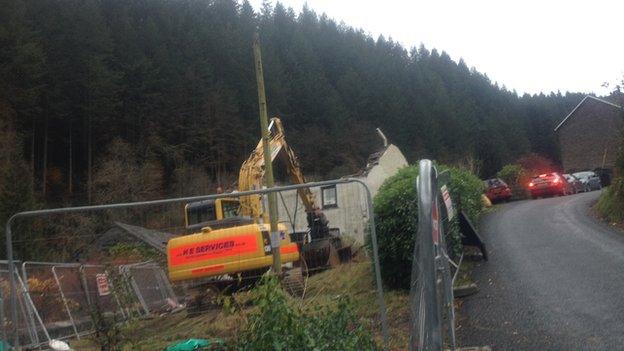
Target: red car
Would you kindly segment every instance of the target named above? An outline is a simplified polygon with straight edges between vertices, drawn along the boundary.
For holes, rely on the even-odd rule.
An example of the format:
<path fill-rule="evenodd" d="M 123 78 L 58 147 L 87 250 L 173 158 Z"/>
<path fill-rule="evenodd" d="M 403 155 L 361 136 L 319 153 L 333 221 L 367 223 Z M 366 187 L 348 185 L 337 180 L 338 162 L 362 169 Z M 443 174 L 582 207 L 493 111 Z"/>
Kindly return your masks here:
<path fill-rule="evenodd" d="M 512 196 L 512 192 L 508 185 L 502 180 L 498 178 L 489 179 L 484 182 L 486 189 L 486 195 L 491 202 L 504 201 L 508 201 Z"/>
<path fill-rule="evenodd" d="M 543 174 L 532 178 L 531 182 L 528 185 L 529 190 L 533 199 L 544 196 L 567 195 L 573 193 L 571 189 L 572 187 L 562 175 L 556 172 Z"/>

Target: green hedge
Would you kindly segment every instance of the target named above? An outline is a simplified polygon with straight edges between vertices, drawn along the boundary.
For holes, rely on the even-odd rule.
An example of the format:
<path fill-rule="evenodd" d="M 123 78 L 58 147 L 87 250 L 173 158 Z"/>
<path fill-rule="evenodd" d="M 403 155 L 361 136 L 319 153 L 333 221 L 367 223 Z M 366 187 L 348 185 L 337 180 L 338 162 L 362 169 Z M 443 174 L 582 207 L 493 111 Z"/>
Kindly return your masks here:
<path fill-rule="evenodd" d="M 409 289 L 413 250 L 418 224 L 418 216 L 417 195 L 415 187 L 418 174 L 418 166 L 409 166 L 402 169 L 396 174 L 386 180 L 375 197 L 374 202 L 374 208 L 382 276 L 386 286 L 392 289 Z M 483 192 L 483 184 L 480 179 L 469 172 L 452 167 L 438 166 L 439 171 L 449 170 L 451 174 L 451 181 L 449 185 L 451 196 L 456 205 L 460 200 L 463 209 L 472 221 L 476 221 L 483 210 L 481 199 Z M 450 229 L 446 234 L 447 245 L 451 255 L 458 255 L 461 251 L 461 242 L 455 217 Z"/>
<path fill-rule="evenodd" d="M 483 211 L 482 195 L 484 194 L 485 188 L 482 180 L 475 175 L 468 171 L 453 167 L 450 167 L 442 165 L 437 168 L 441 171 L 449 170 L 450 176 L 449 190 L 454 203 L 455 205 L 460 204 L 462 209 L 473 222 L 476 223 Z"/>

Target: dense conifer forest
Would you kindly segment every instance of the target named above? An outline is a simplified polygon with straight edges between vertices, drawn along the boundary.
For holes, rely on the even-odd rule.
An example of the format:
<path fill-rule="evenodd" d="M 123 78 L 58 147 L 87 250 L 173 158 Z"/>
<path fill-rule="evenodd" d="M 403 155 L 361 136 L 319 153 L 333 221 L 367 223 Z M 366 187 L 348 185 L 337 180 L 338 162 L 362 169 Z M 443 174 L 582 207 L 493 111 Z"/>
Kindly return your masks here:
<path fill-rule="evenodd" d="M 0 198 L 2 223 L 8 214 L 24 208 L 132 200 L 211 192 L 218 185 L 229 186 L 235 179 L 239 167 L 257 142 L 259 130 L 255 76 L 253 71 L 252 36 L 257 29 L 260 34 L 270 115 L 282 117 L 290 142 L 299 155 L 305 173 L 318 179 L 355 173 L 381 144 L 374 130 L 379 126 L 393 143 L 400 147 L 410 162 L 426 156 L 443 162 L 473 165 L 483 177 L 494 174 L 502 165 L 530 152 L 558 161 L 558 151 L 552 126 L 581 99 L 581 94 L 520 95 L 494 83 L 463 60 L 454 61 L 443 51 L 424 47 L 406 48 L 389 38 L 375 37 L 306 8 L 298 13 L 278 3 L 267 3 L 257 12 L 247 1 L 217 0 L 0 0 Z"/>

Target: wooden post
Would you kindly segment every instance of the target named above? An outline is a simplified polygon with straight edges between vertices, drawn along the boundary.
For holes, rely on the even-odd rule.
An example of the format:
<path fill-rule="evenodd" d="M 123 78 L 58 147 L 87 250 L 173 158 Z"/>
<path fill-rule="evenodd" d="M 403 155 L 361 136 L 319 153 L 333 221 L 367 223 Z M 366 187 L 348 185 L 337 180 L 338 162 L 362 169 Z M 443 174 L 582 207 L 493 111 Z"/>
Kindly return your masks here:
<path fill-rule="evenodd" d="M 268 127 L 268 117 L 266 99 L 263 75 L 261 56 L 261 52 L 258 33 L 254 34 L 253 47 L 257 85 L 258 91 L 259 111 L 264 159 L 266 188 L 270 188 L 274 187 L 274 181 L 271 156 L 270 143 Z M 275 274 L 281 274 L 280 236 L 278 230 L 278 214 L 276 193 L 268 193 L 268 196 L 271 238 L 271 242 L 273 261 L 273 270 Z"/>

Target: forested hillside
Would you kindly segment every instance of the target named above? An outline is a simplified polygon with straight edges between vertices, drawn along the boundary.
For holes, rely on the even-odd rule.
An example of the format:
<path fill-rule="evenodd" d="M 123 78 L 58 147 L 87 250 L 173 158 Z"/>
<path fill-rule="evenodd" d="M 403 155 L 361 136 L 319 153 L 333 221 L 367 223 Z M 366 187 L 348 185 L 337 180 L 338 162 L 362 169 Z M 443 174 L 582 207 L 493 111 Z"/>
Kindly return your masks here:
<path fill-rule="evenodd" d="M 373 130 L 380 126 L 392 143 L 397 144 L 412 162 L 423 156 L 449 163 L 469 162 L 478 164 L 482 176 L 492 175 L 503 164 L 531 151 L 557 160 L 558 154 L 552 126 L 581 99 L 580 94 L 521 96 L 494 84 L 483 74 L 435 49 L 403 47 L 387 38 L 372 38 L 364 32 L 305 9 L 299 14 L 278 4 L 265 6 L 258 14 L 248 3 L 229 0 L 0 0 L 0 141 L 2 216 L 32 205 L 34 199 L 50 204 L 93 203 L 139 199 L 213 191 L 217 183 L 227 186 L 235 179 L 239 166 L 258 141 L 257 97 L 251 45 L 254 31 L 258 28 L 262 45 L 269 112 L 282 118 L 292 145 L 299 154 L 305 173 L 318 177 L 335 177 L 355 172 L 380 144 Z"/>

